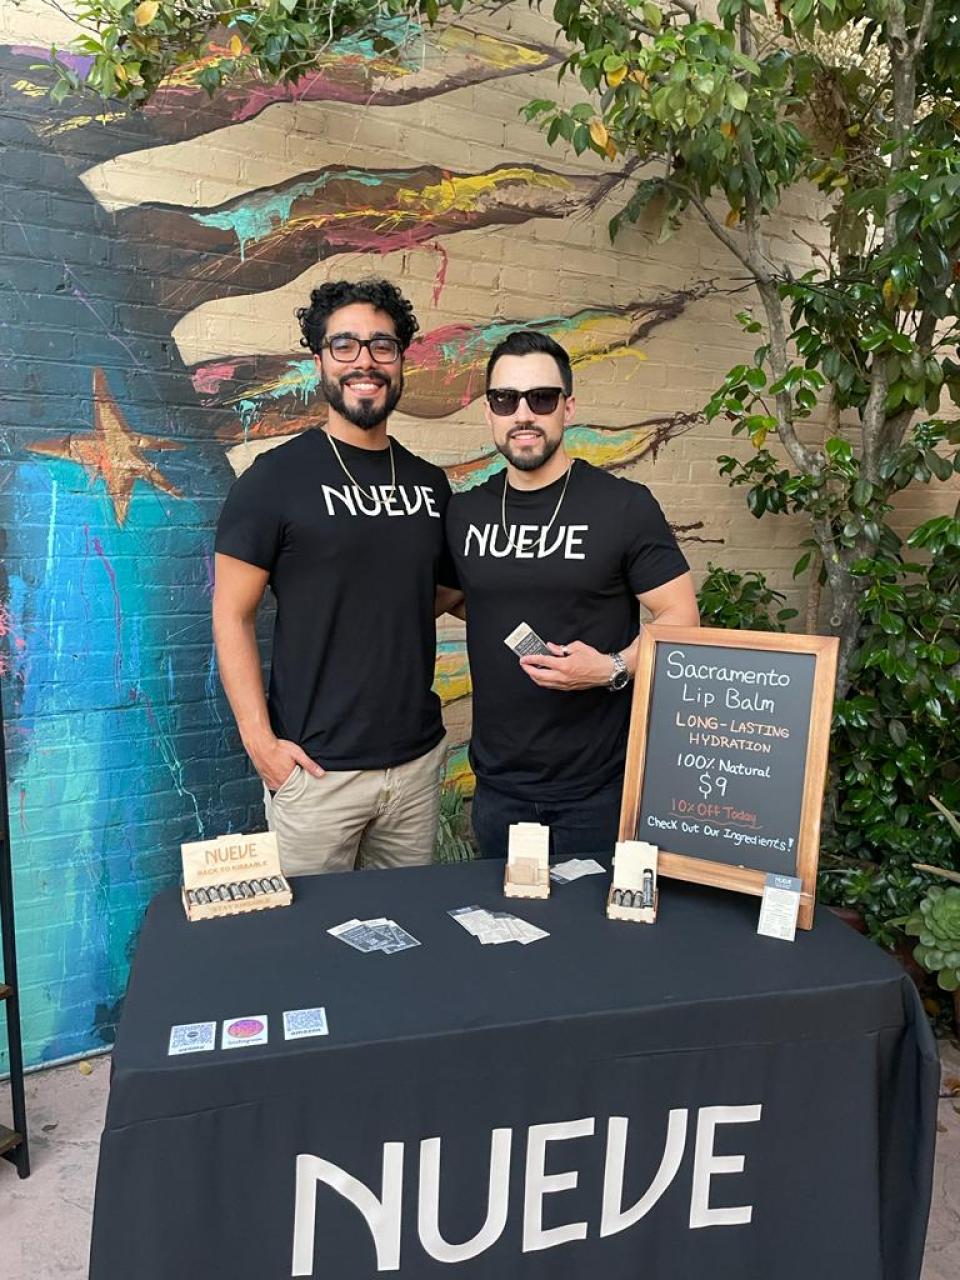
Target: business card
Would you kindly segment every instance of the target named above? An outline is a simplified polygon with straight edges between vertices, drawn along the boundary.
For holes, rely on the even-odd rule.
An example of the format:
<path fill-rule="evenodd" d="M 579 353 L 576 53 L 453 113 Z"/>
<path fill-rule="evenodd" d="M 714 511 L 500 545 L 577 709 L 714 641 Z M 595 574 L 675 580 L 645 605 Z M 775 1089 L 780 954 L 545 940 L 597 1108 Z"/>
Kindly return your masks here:
<path fill-rule="evenodd" d="M 793 942 L 795 936 L 802 884 L 799 878 L 770 873 L 766 876 L 760 911 L 757 934 Z"/>

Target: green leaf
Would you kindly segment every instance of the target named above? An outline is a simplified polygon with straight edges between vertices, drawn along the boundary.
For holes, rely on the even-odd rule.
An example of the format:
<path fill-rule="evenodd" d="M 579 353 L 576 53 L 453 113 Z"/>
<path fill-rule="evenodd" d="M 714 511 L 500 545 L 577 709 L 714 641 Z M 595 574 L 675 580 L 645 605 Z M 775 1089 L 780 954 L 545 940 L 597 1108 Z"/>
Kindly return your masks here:
<path fill-rule="evenodd" d="M 907 738 L 907 731 L 903 723 L 897 719 L 891 719 L 888 724 L 888 732 L 891 739 L 898 747 L 902 747 L 906 744 Z"/>
<path fill-rule="evenodd" d="M 803 554 L 793 568 L 792 576 L 796 578 L 802 574 L 808 567 L 813 553 L 809 551 Z"/>
<path fill-rule="evenodd" d="M 748 105 L 749 97 L 747 90 L 743 85 L 736 81 L 731 81 L 727 87 L 726 94 L 727 100 L 732 108 L 737 111 L 744 111 Z"/>
<path fill-rule="evenodd" d="M 660 31 L 662 26 L 663 16 L 659 6 L 650 0 L 645 0 L 642 6 L 643 17 L 646 23 L 656 31 Z"/>

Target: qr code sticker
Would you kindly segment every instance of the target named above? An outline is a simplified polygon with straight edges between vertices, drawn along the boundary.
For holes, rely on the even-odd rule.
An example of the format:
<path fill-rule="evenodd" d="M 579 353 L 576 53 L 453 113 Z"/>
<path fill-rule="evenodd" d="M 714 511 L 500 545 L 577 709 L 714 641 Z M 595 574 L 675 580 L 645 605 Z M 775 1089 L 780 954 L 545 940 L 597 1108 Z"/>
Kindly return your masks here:
<path fill-rule="evenodd" d="M 178 1055 L 196 1052 L 210 1051 L 215 1049 L 216 1022 L 197 1023 L 176 1025 L 171 1028 L 168 1050 L 168 1056 Z"/>
<path fill-rule="evenodd" d="M 324 1007 L 285 1011 L 283 1015 L 285 1041 L 328 1034 L 328 1025 Z"/>

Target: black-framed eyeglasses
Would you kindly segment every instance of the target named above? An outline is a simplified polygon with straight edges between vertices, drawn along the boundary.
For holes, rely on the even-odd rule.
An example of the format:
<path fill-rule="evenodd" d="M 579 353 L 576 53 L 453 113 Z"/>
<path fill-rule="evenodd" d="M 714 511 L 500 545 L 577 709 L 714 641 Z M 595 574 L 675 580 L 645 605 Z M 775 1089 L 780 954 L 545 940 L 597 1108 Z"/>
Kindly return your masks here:
<path fill-rule="evenodd" d="M 321 347 L 329 350 L 333 359 L 339 362 L 348 363 L 358 358 L 362 348 L 366 348 L 375 362 L 384 364 L 394 362 L 401 356 L 402 348 L 398 339 L 387 336 L 375 336 L 369 339 L 361 339 L 348 335 L 336 335 L 321 343 Z"/>
<path fill-rule="evenodd" d="M 486 399 L 492 413 L 498 416 L 510 416 L 516 412 L 521 400 L 525 400 L 530 411 L 537 415 L 548 415 L 556 410 L 560 397 L 566 395 L 563 389 L 555 387 L 538 387 L 521 391 L 509 388 L 490 389 L 486 393 Z"/>

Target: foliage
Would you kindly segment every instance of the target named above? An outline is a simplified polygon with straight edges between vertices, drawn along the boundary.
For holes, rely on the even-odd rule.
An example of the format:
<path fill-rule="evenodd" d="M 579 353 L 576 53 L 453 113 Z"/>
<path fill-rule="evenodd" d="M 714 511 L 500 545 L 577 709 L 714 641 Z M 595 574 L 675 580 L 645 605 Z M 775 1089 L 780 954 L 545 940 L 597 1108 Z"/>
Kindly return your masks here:
<path fill-rule="evenodd" d="M 898 941 L 896 919 L 915 911 L 929 880 L 915 868 L 917 859 L 942 868 L 956 865 L 956 842 L 951 836 L 951 814 L 931 809 L 927 797 L 938 790 L 948 806 L 960 806 L 960 518 L 945 515 L 924 522 L 903 543 L 886 521 L 893 495 L 911 483 L 932 481 L 936 465 L 942 475 L 952 474 L 959 452 L 960 428 L 937 419 L 916 424 L 906 442 L 888 456 L 883 484 L 870 491 L 870 506 L 862 517 L 877 520 L 877 552 L 852 564 L 858 587 L 859 643 L 850 660 L 851 689 L 837 699 L 832 727 L 830 788 L 822 840 L 821 895 L 826 902 L 862 908 L 870 934 L 888 946 Z M 703 622 L 715 625 L 759 626 L 739 594 L 740 578 L 711 567 L 700 596 Z M 861 483 L 860 464 L 845 441 L 828 446 L 832 461 L 828 501 L 858 510 L 856 489 Z M 757 479 L 757 494 L 780 495 L 775 483 L 765 490 Z M 839 537 L 853 537 L 856 531 L 839 529 Z M 750 606 L 757 604 L 760 594 L 750 592 Z M 797 568 L 803 570 L 811 552 L 807 551 Z"/>
<path fill-rule="evenodd" d="M 832 866 L 829 859 L 821 859 L 818 889 L 818 897 L 823 904 L 850 908 L 862 915 L 867 934 L 882 946 L 893 949 L 903 940 L 899 920 L 916 908 L 928 883 L 927 879 L 912 868 L 909 860 L 891 859 L 883 863 L 846 864 L 839 867 Z"/>
<path fill-rule="evenodd" d="M 938 985 L 944 990 L 954 992 L 960 989 L 960 887 L 952 885 L 945 888 L 932 887 L 920 903 L 919 908 L 903 925 L 907 934 L 920 938 L 914 952 L 915 958 L 927 972 L 936 973 Z"/>
<path fill-rule="evenodd" d="M 435 861 L 445 863 L 472 860 L 476 855 L 471 839 L 463 794 L 457 785 L 443 785 L 440 794 L 440 808 Z"/>
<path fill-rule="evenodd" d="M 687 211 L 696 213 L 743 267 L 759 296 L 762 318 L 741 311 L 740 324 L 760 341 L 751 363 L 734 368 L 708 406 L 709 416 L 725 415 L 752 450 L 722 463 L 731 483 L 745 485 L 753 514 L 803 512 L 809 519 L 813 554 L 802 561 L 824 575 L 831 626 L 841 641 L 840 688 L 845 692 L 861 628 L 859 564 L 882 547 L 880 513 L 889 494 L 890 466 L 917 409 L 936 415 L 944 388 L 960 402 L 960 365 L 951 357 L 960 337 L 960 155 L 956 101 L 960 86 L 960 30 L 950 0 L 719 0 L 717 23 L 703 16 L 696 0 L 556 0 L 553 14 L 574 47 L 562 70 L 578 77 L 591 100 L 568 109 L 544 98 L 528 105 L 528 118 L 541 120 L 549 140 L 566 139 L 576 150 L 643 160 L 642 176 L 611 223 L 611 234 L 656 210 L 662 239 L 672 234 Z M 813 184 L 825 200 L 827 235 L 807 248 L 810 270 L 795 273 L 796 250 L 773 219 Z M 829 438 L 820 446 L 807 423 L 827 403 Z M 930 446 L 925 468 L 942 479 L 950 467 Z M 853 443 L 838 429 L 844 414 Z"/>
<path fill-rule="evenodd" d="M 797 610 L 780 607 L 772 617 L 770 612 L 785 601 L 785 596 L 769 587 L 764 574 L 751 569 L 742 574 L 708 563 L 708 571 L 698 594 L 698 601 L 701 624 L 705 626 L 762 631 L 783 631 L 787 621 L 797 616 Z"/>
<path fill-rule="evenodd" d="M 237 78 L 254 75 L 268 82 L 293 82 L 313 69 L 326 49 L 343 36 L 364 36 L 377 52 L 392 52 L 411 36 L 404 18 L 422 16 L 433 22 L 439 13 L 439 0 L 79 0 L 74 12 L 82 30 L 66 52 L 91 59 L 85 69 L 79 71 L 75 60 L 54 55 L 58 77 L 51 92 L 55 102 L 81 90 L 124 101 L 136 108 L 150 99 L 162 81 L 186 68 L 200 67 L 194 79 L 211 94 Z M 460 9 L 462 0 L 444 0 L 452 9 Z"/>
<path fill-rule="evenodd" d="M 917 859 L 944 867 L 955 865 L 956 845 L 947 822 L 927 802 L 937 790 L 949 806 L 960 808 L 960 522 L 956 516 L 929 519 L 908 537 L 906 550 L 926 551 L 930 558 L 924 562 L 908 561 L 897 547 L 865 559 L 854 566 L 861 589 L 859 608 L 862 624 L 858 646 L 851 663 L 852 690 L 836 701 L 831 746 L 831 817 L 824 834 L 825 866 L 835 868 L 824 876 L 828 899 L 850 900 L 858 888 L 878 930 L 884 920 L 914 910 L 924 883 L 911 867 Z M 866 859 L 875 866 L 867 872 L 859 865 Z"/>

